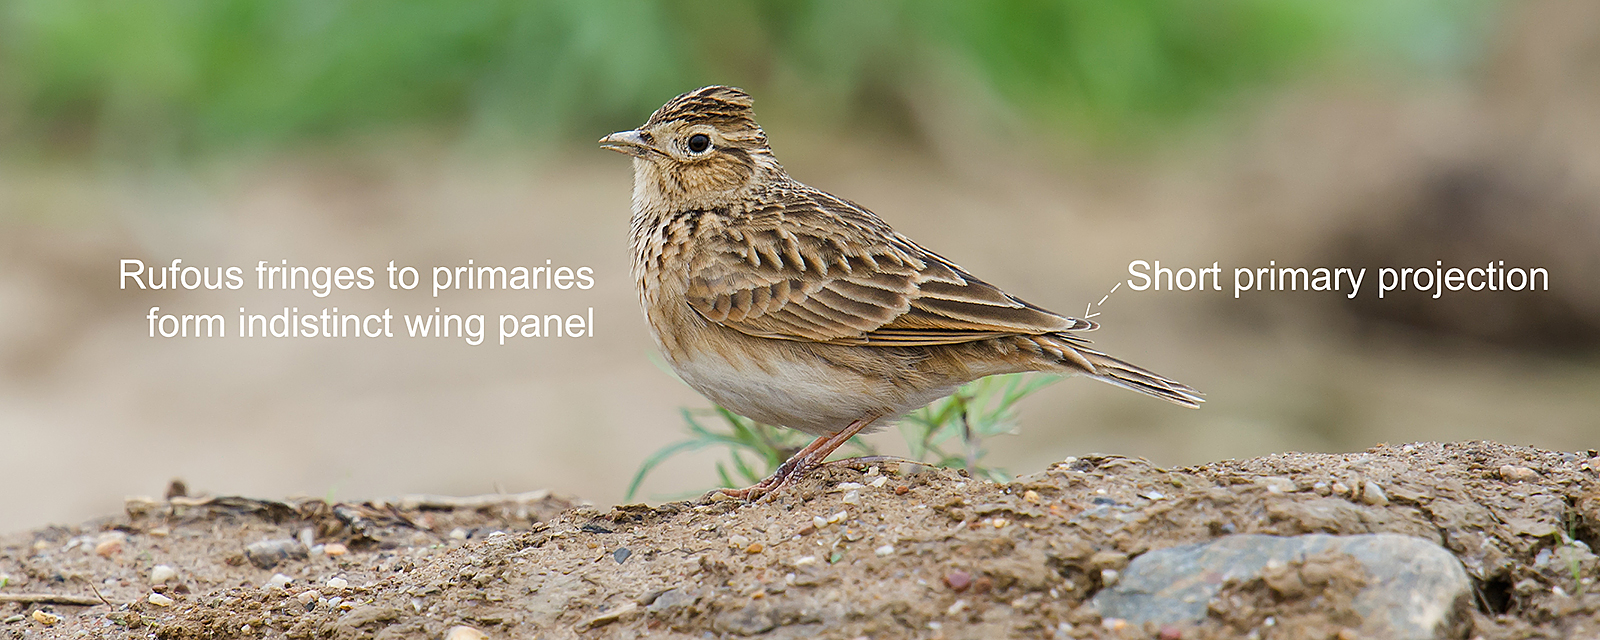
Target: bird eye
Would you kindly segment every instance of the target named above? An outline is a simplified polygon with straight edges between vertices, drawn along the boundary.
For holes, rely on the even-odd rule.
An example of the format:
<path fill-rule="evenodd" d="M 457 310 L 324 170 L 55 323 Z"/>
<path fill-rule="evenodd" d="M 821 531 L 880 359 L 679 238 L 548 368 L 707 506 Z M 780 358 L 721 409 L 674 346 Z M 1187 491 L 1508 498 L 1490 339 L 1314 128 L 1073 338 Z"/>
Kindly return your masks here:
<path fill-rule="evenodd" d="M 694 134 L 688 138 L 687 145 L 690 151 L 697 154 L 706 152 L 710 147 L 710 140 L 708 136 L 704 134 Z"/>

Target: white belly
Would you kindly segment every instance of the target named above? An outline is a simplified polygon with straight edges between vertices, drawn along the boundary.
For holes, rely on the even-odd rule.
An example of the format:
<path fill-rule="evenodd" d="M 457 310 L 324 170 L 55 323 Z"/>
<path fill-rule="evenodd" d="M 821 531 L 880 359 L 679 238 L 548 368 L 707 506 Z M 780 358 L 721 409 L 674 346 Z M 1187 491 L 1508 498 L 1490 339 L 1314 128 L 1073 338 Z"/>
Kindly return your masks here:
<path fill-rule="evenodd" d="M 673 365 L 684 381 L 719 405 L 741 415 L 763 423 L 787 427 L 816 435 L 836 433 L 856 420 L 871 416 L 881 416 L 869 431 L 883 428 L 905 413 L 950 393 L 951 388 L 926 390 L 908 398 L 905 390 L 885 380 L 873 380 L 814 357 L 768 360 L 759 366 L 747 360 L 734 361 L 715 352 L 700 352 Z"/>

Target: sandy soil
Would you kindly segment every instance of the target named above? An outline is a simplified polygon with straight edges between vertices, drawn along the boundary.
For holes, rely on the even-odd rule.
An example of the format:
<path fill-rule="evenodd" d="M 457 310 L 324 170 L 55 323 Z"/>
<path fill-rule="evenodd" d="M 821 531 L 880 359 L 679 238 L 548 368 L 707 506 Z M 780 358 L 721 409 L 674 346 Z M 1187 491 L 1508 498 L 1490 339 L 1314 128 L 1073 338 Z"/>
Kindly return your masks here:
<path fill-rule="evenodd" d="M 457 500 L 417 497 L 357 504 L 213 498 L 129 501 L 128 513 L 72 527 L 53 527 L 6 536 L 0 549 L 1 601 L 45 594 L 78 598 L 87 604 L 0 603 L 0 633 L 10 637 L 305 638 L 442 637 L 455 625 L 469 625 L 497 638 L 733 637 L 924 638 L 1068 637 L 1263 638 L 1337 637 L 1354 619 L 1336 606 L 1361 584 L 1334 564 L 1319 569 L 1327 585 L 1297 598 L 1266 593 L 1259 583 L 1230 584 L 1201 625 L 1160 629 L 1121 627 L 1084 606 L 1106 574 L 1144 552 L 1234 533 L 1403 533 L 1440 543 L 1456 555 L 1474 578 L 1477 598 L 1466 633 L 1481 638 L 1580 637 L 1600 632 L 1600 594 L 1590 592 L 1599 567 L 1584 546 L 1600 542 L 1600 455 L 1473 443 L 1384 445 L 1353 454 L 1282 454 L 1173 470 L 1117 455 L 1069 459 L 1009 484 L 992 484 L 940 469 L 830 467 L 763 504 L 722 501 L 595 507 L 540 493 Z M 151 584 L 157 564 L 175 570 L 171 579 Z"/>

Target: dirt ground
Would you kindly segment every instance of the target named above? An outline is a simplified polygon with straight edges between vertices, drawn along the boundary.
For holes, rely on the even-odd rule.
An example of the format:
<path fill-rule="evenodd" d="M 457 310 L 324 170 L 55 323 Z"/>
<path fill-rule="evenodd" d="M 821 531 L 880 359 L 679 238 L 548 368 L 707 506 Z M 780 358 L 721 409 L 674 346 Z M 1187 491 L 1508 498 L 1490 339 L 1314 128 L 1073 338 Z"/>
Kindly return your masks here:
<path fill-rule="evenodd" d="M 459 499 L 418 496 L 357 504 L 197 497 L 129 501 L 127 513 L 68 528 L 54 527 L 0 537 L 0 638 L 439 638 L 466 624 L 494 638 L 765 637 L 886 638 L 1350 638 L 1360 616 L 1340 608 L 1362 584 L 1335 560 L 1316 559 L 1325 588 L 1296 594 L 1268 589 L 1273 579 L 1226 585 L 1199 626 L 1151 628 L 1103 620 L 1084 603 L 1102 587 L 1102 578 L 1146 551 L 1238 533 L 1403 533 L 1438 542 L 1457 555 L 1474 579 L 1477 593 L 1463 638 L 1595 637 L 1600 631 L 1600 593 L 1590 593 L 1600 568 L 1588 550 L 1600 541 L 1600 455 L 1471 442 L 1383 445 L 1355 454 L 1284 454 L 1165 470 L 1139 459 L 1099 455 L 1071 458 L 1008 484 L 995 484 L 941 469 L 831 466 L 766 503 L 722 501 L 595 507 L 541 492 Z"/>

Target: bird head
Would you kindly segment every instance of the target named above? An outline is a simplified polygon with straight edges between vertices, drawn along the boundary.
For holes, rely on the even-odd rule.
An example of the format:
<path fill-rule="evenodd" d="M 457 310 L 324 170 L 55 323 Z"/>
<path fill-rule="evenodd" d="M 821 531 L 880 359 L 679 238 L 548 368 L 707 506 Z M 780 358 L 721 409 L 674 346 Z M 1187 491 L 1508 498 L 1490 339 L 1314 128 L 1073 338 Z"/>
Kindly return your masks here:
<path fill-rule="evenodd" d="M 613 133 L 599 140 L 600 146 L 635 157 L 635 195 L 676 208 L 712 207 L 735 199 L 763 173 L 782 170 L 772 155 L 763 131 L 753 118 L 752 99 L 741 89 L 724 86 L 709 86 L 676 96 L 653 113 L 643 126 L 637 129 Z"/>

